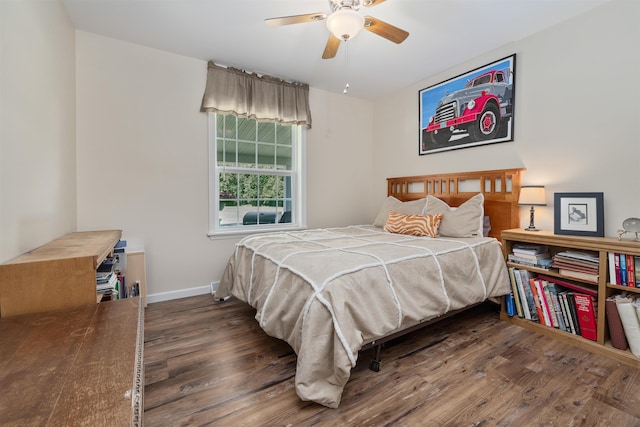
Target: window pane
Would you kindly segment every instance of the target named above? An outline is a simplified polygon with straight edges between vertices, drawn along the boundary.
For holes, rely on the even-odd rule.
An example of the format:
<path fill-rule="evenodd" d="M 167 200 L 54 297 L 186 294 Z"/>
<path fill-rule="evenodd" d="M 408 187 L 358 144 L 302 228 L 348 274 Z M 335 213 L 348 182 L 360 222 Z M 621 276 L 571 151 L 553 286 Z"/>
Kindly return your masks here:
<path fill-rule="evenodd" d="M 258 168 L 265 169 L 274 169 L 275 151 L 275 145 L 271 144 L 257 144 L 258 154 Z"/>
<path fill-rule="evenodd" d="M 277 125 L 276 127 L 277 143 L 283 145 L 292 145 L 292 126 Z"/>
<path fill-rule="evenodd" d="M 256 121 L 251 119 L 243 118 L 238 118 L 238 139 L 246 141 L 256 141 Z"/>
<path fill-rule="evenodd" d="M 256 160 L 256 144 L 248 142 L 238 142 L 238 167 L 256 168 L 255 158 Z"/>
<path fill-rule="evenodd" d="M 236 142 L 232 140 L 217 139 L 216 144 L 216 149 L 217 153 L 216 161 L 218 166 L 236 166 Z"/>
<path fill-rule="evenodd" d="M 252 204 L 256 204 L 255 203 L 258 197 L 258 176 L 253 174 L 243 174 L 239 176 L 239 198 L 245 202 Z"/>
<path fill-rule="evenodd" d="M 261 201 L 261 205 L 270 206 L 275 206 L 275 200 L 278 196 L 278 178 L 282 178 L 277 176 L 269 175 L 260 175 L 259 178 L 259 186 L 258 197 Z"/>
<path fill-rule="evenodd" d="M 281 170 L 292 170 L 292 150 L 291 146 L 282 146 L 278 145 L 276 149 L 276 159 L 275 161 L 276 165 L 276 169 Z"/>
<path fill-rule="evenodd" d="M 219 189 L 219 198 L 221 203 L 226 203 L 233 200 L 234 204 L 237 197 L 238 185 L 238 175 L 234 173 L 221 173 L 218 175 Z"/>
<path fill-rule="evenodd" d="M 221 205 L 218 216 L 219 216 L 219 226 L 233 226 L 238 225 L 241 221 L 239 206 L 234 203 L 232 204 L 225 204 L 223 207 L 221 203 Z"/>
<path fill-rule="evenodd" d="M 236 133 L 236 116 L 231 116 L 217 115 L 217 119 L 218 127 L 217 125 L 218 136 L 224 138 L 229 138 L 233 139 L 237 138 Z"/>
<path fill-rule="evenodd" d="M 258 135 L 257 140 L 263 142 L 267 142 L 276 143 L 276 123 L 258 123 Z"/>

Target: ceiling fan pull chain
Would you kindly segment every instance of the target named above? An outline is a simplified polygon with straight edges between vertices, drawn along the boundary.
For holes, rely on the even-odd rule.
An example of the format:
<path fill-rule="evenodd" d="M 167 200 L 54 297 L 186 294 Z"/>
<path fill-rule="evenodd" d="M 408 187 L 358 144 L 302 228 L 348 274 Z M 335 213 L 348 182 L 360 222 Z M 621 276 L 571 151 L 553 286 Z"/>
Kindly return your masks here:
<path fill-rule="evenodd" d="M 345 96 L 348 92 L 349 87 L 348 78 L 348 70 L 349 72 L 348 64 L 348 60 L 349 44 L 346 39 L 344 42 L 345 46 L 345 76 L 347 80 L 343 93 Z"/>

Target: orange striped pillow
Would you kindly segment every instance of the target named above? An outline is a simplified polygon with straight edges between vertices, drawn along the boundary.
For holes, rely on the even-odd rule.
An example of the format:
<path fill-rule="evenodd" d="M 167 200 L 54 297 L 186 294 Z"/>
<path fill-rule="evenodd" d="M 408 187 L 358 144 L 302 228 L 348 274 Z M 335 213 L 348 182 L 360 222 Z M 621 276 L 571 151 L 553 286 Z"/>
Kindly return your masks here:
<path fill-rule="evenodd" d="M 384 226 L 384 230 L 391 233 L 419 236 L 424 236 L 436 238 L 438 237 L 438 229 L 443 216 L 442 214 L 426 215 L 418 215 L 402 214 L 391 211 L 387 220 Z"/>

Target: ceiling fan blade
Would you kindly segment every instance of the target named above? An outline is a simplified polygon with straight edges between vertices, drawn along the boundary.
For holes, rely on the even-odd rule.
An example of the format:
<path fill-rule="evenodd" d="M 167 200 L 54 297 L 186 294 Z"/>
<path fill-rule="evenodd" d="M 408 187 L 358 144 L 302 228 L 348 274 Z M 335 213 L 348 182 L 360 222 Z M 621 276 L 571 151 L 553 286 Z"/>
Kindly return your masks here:
<path fill-rule="evenodd" d="M 327 15 L 323 13 L 311 13 L 309 14 L 297 15 L 272 18 L 265 19 L 265 24 L 272 26 L 279 26 L 293 24 L 311 22 L 320 21 L 326 19 Z"/>
<path fill-rule="evenodd" d="M 339 48 L 341 40 L 332 34 L 330 34 L 329 38 L 325 47 L 322 57 L 322 59 L 330 59 L 335 57 Z"/>
<path fill-rule="evenodd" d="M 386 0 L 363 0 L 362 3 L 363 6 L 368 7 L 372 7 L 380 4 L 384 2 Z"/>
<path fill-rule="evenodd" d="M 393 42 L 398 44 L 403 42 L 407 38 L 409 34 L 408 32 L 385 22 L 375 18 L 369 16 L 365 16 L 365 20 L 364 29 L 376 34 Z"/>

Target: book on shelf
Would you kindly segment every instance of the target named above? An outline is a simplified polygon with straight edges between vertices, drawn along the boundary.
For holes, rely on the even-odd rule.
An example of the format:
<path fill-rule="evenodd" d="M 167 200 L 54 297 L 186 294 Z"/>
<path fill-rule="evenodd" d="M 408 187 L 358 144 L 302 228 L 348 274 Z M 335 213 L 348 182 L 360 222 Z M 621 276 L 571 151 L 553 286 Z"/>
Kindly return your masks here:
<path fill-rule="evenodd" d="M 524 317 L 524 314 L 522 304 L 520 300 L 520 296 L 514 274 L 514 267 L 508 267 L 509 276 L 512 290 L 512 296 L 514 307 L 516 312 L 519 317 Z"/>
<path fill-rule="evenodd" d="M 554 283 L 545 281 L 545 285 L 548 290 L 551 301 L 553 307 L 554 313 L 556 317 L 559 329 L 565 331 L 567 330 L 566 325 L 566 321 L 565 317 L 561 308 L 559 297 L 558 295 L 559 291 Z"/>
<path fill-rule="evenodd" d="M 523 259 L 527 260 L 534 261 L 534 262 L 542 259 L 550 259 L 549 253 L 547 252 L 542 253 L 538 254 L 532 254 L 522 253 L 516 252 L 514 249 L 513 254 L 513 256 Z"/>
<path fill-rule="evenodd" d="M 552 327 L 559 329 L 564 330 L 564 324 L 559 307 L 555 301 L 554 303 L 553 293 L 550 286 L 550 283 L 544 280 L 539 279 L 544 295 Z"/>
<path fill-rule="evenodd" d="M 125 278 L 123 274 L 119 273 L 118 272 L 117 277 L 119 284 L 119 298 L 126 298 L 128 297 L 125 282 Z"/>
<path fill-rule="evenodd" d="M 537 298 L 536 302 L 536 306 L 539 313 L 540 323 L 546 326 L 553 327 L 544 295 L 543 291 L 538 280 L 532 278 L 530 281 L 530 285 L 532 289 L 533 295 Z"/>
<path fill-rule="evenodd" d="M 619 284 L 619 280 L 616 276 L 616 254 L 612 252 L 608 252 L 607 256 L 609 279 L 608 277 L 609 283 L 616 285 Z M 619 257 L 617 262 L 618 266 L 618 269 L 619 270 L 619 262 Z M 618 276 L 620 272 L 618 271 Z"/>
<path fill-rule="evenodd" d="M 508 254 L 507 260 L 512 263 L 530 267 L 534 267 L 548 271 L 551 266 L 551 258 L 545 258 L 534 260 L 521 257 L 514 254 Z"/>
<path fill-rule="evenodd" d="M 634 298 L 620 295 L 616 295 L 616 302 L 617 308 L 629 347 L 631 351 L 635 356 L 640 357 L 640 322 L 639 318 L 640 304 L 639 302 L 634 302 Z"/>
<path fill-rule="evenodd" d="M 98 291 L 103 291 L 117 289 L 118 281 L 118 277 L 116 274 L 112 273 L 107 281 L 103 281 L 97 282 L 96 287 Z"/>
<path fill-rule="evenodd" d="M 531 293 L 533 302 L 533 306 L 535 310 L 535 321 L 545 326 L 545 320 L 537 290 L 534 283 L 534 279 L 530 279 L 528 284 L 528 288 Z M 532 322 L 534 319 L 532 316 Z"/>
<path fill-rule="evenodd" d="M 517 243 L 512 246 L 512 251 L 515 253 L 525 254 L 532 255 L 542 254 L 548 252 L 548 245 L 537 244 L 521 243 Z"/>
<path fill-rule="evenodd" d="M 599 264 L 599 257 L 597 253 L 594 253 L 582 251 L 573 251 L 569 250 L 569 251 L 558 252 L 554 257 L 573 261 L 578 263 Z"/>
<path fill-rule="evenodd" d="M 591 263 L 574 260 L 556 256 L 552 257 L 554 267 L 558 266 L 559 267 L 575 268 L 577 270 L 586 271 L 590 271 L 599 272 L 599 263 Z"/>
<path fill-rule="evenodd" d="M 596 313 L 594 307 L 594 298 L 589 295 L 578 293 L 574 293 L 575 303 L 579 326 L 580 326 L 581 336 L 592 341 L 597 341 L 597 334 Z"/>
<path fill-rule="evenodd" d="M 627 286 L 631 287 L 635 287 L 635 281 L 636 283 L 635 274 L 635 265 L 634 256 L 630 254 L 626 254 L 627 277 Z"/>
<path fill-rule="evenodd" d="M 516 274 L 517 282 L 517 287 L 520 293 L 524 317 L 529 320 L 537 321 L 539 320 L 536 308 L 535 307 L 534 297 L 529 284 L 531 276 L 529 271 L 521 269 L 514 269 L 514 273 Z"/>
<path fill-rule="evenodd" d="M 626 254 L 619 254 L 620 256 L 620 269 L 621 281 L 621 285 L 626 286 L 628 286 L 627 275 L 627 259 L 625 255 Z"/>
<path fill-rule="evenodd" d="M 97 272 L 113 271 L 114 263 L 115 265 L 115 260 L 114 256 L 107 256 L 103 262 L 97 267 Z"/>
<path fill-rule="evenodd" d="M 516 315 L 517 314 L 514 301 L 514 296 L 513 292 L 506 294 L 505 297 L 506 311 L 508 316 L 512 317 Z"/>
<path fill-rule="evenodd" d="M 97 283 L 101 283 L 108 282 L 111 277 L 114 273 L 111 271 L 107 271 L 109 272 L 96 272 L 96 279 Z"/>
<path fill-rule="evenodd" d="M 606 315 L 608 328 L 612 346 L 617 349 L 624 350 L 628 349 L 628 344 L 620 316 L 617 308 L 616 297 L 612 296 L 606 299 Z"/>
<path fill-rule="evenodd" d="M 580 271 L 576 271 L 571 269 L 560 268 L 558 271 L 559 274 L 569 277 L 584 280 L 595 282 L 598 282 L 599 276 L 598 274 L 593 274 Z"/>
<path fill-rule="evenodd" d="M 554 258 L 552 261 L 552 266 L 556 268 L 564 268 L 595 274 L 599 273 L 599 265 L 589 265 L 570 262 L 567 262 L 561 259 Z"/>
<path fill-rule="evenodd" d="M 540 322 L 540 318 L 536 303 L 536 296 L 534 295 L 530 285 L 527 281 L 524 285 L 523 290 L 526 296 L 527 306 L 528 304 L 529 315 L 528 320 L 536 322 Z"/>
<path fill-rule="evenodd" d="M 579 334 L 579 330 L 576 329 L 574 322 L 574 318 L 570 309 L 568 300 L 567 291 L 562 291 L 559 295 L 561 301 L 563 306 L 566 318 L 566 322 L 568 327 L 568 331 L 574 334 Z"/>
<path fill-rule="evenodd" d="M 576 292 L 570 291 L 563 291 L 562 294 L 568 308 L 570 317 L 571 324 L 576 335 L 581 335 L 580 325 L 579 325 L 576 308 L 574 294 Z"/>

